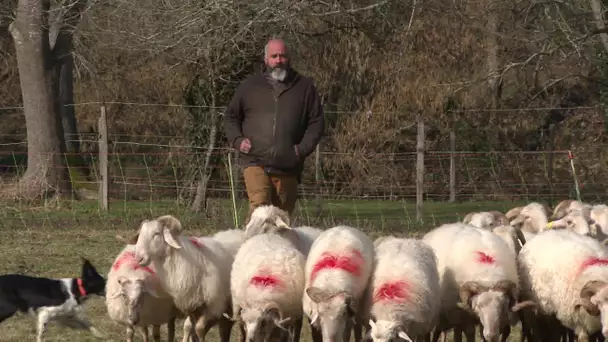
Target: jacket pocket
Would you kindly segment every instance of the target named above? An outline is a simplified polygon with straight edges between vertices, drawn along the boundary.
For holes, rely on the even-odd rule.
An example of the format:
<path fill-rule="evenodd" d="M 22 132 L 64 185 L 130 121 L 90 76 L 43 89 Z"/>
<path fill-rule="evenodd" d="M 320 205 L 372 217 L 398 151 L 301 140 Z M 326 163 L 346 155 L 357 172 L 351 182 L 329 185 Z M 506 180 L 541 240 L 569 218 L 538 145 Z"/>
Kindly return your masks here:
<path fill-rule="evenodd" d="M 298 164 L 298 158 L 296 154 L 294 146 L 286 144 L 281 144 L 276 146 L 277 150 L 276 151 L 275 157 L 273 161 L 274 166 L 281 169 L 288 170 L 294 169 Z"/>

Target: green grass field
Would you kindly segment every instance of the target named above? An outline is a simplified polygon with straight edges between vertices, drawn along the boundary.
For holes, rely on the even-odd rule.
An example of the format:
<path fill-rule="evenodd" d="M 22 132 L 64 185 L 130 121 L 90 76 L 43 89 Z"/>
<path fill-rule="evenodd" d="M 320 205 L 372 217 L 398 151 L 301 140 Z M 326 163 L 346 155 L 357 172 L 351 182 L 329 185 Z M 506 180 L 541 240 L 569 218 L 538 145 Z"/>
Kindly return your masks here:
<path fill-rule="evenodd" d="M 0 209 L 0 217 L 3 223 L 0 229 L 2 257 L 0 261 L 0 274 L 15 273 L 52 277 L 71 277 L 78 276 L 80 269 L 79 255 L 88 258 L 103 275 L 107 274 L 113 260 L 123 245 L 115 239 L 115 234 L 128 235 L 137 230 L 142 220 L 170 213 L 179 218 L 189 235 L 205 235 L 234 226 L 231 201 L 210 201 L 208 213 L 193 213 L 176 206 L 174 202 L 151 203 L 141 202 L 112 202 L 108 212 L 100 212 L 96 202 L 62 202 L 59 208 L 49 209 L 43 206 L 35 208 L 7 207 Z M 415 202 L 360 201 L 324 201 L 319 217 L 314 203 L 301 202 L 294 216 L 294 225 L 306 224 L 324 228 L 339 224 L 349 224 L 363 229 L 373 237 L 388 234 L 403 236 L 418 236 L 429 229 L 442 223 L 459 220 L 468 212 L 478 210 L 506 210 L 519 204 L 515 202 L 425 203 L 423 225 L 415 222 Z M 94 297 L 85 305 L 85 312 L 93 324 L 106 333 L 115 341 L 124 340 L 124 328 L 108 319 L 103 299 Z M 35 325 L 32 317 L 23 315 L 6 320 L 0 328 L 0 341 L 33 341 L 35 336 Z M 90 334 L 51 325 L 46 335 L 48 341 L 95 341 Z M 246 202 L 238 202 L 241 225 L 246 212 Z M 309 331 L 304 327 L 302 334 L 303 341 L 310 341 Z M 179 319 L 177 329 L 177 340 L 181 340 L 181 326 L 183 321 Z M 212 341 L 217 340 L 217 332 L 215 328 L 210 332 Z M 233 337 L 237 336 L 237 329 L 233 329 Z M 511 339 L 519 333 L 514 332 Z"/>

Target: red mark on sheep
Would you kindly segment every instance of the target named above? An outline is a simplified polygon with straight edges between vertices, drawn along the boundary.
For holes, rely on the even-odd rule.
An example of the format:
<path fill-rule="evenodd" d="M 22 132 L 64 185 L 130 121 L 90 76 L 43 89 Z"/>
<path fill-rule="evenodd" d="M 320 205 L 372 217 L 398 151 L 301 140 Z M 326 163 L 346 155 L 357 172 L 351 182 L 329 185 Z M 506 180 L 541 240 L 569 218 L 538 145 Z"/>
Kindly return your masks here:
<path fill-rule="evenodd" d="M 253 285 L 261 287 L 276 287 L 281 285 L 281 280 L 277 277 L 273 275 L 256 275 L 251 278 L 249 282 L 252 286 Z"/>
<path fill-rule="evenodd" d="M 319 260 L 313 266 L 310 276 L 311 282 L 315 279 L 318 273 L 323 270 L 330 269 L 340 269 L 359 277 L 361 273 L 361 267 L 364 261 L 363 257 L 360 251 L 353 249 L 349 255 L 340 255 L 336 253 L 329 252 L 325 252 L 321 255 Z"/>
<path fill-rule="evenodd" d="M 194 246 L 200 249 L 203 245 L 202 242 L 194 237 L 190 237 L 189 240 Z"/>
<path fill-rule="evenodd" d="M 155 274 L 155 273 L 152 269 L 148 267 L 144 267 L 140 266 L 136 260 L 134 252 L 125 252 L 116 261 L 111 268 L 115 271 L 125 264 L 130 266 L 134 270 L 141 269 L 151 274 Z"/>
<path fill-rule="evenodd" d="M 403 302 L 408 300 L 410 288 L 409 284 L 405 281 L 402 280 L 400 281 L 387 282 L 380 285 L 374 293 L 373 302 L 374 303 L 381 301 L 388 301 Z"/>
<path fill-rule="evenodd" d="M 480 251 L 476 251 L 477 257 L 477 262 L 481 263 L 490 264 L 491 264 L 495 263 L 495 258 L 485 253 Z"/>
<path fill-rule="evenodd" d="M 608 259 L 594 257 L 590 257 L 585 260 L 580 266 L 578 272 L 578 274 L 582 273 L 586 268 L 594 266 L 604 266 L 608 265 Z"/>

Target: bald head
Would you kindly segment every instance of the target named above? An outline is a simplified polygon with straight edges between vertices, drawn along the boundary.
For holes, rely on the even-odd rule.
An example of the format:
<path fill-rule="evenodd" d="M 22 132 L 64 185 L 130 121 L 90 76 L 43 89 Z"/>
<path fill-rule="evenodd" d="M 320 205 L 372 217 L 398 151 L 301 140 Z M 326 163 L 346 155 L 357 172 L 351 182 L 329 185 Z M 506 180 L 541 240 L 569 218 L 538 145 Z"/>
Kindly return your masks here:
<path fill-rule="evenodd" d="M 265 46 L 264 61 L 270 72 L 271 77 L 279 81 L 283 81 L 287 75 L 287 71 L 290 66 L 287 47 L 285 43 L 282 39 L 270 39 Z"/>

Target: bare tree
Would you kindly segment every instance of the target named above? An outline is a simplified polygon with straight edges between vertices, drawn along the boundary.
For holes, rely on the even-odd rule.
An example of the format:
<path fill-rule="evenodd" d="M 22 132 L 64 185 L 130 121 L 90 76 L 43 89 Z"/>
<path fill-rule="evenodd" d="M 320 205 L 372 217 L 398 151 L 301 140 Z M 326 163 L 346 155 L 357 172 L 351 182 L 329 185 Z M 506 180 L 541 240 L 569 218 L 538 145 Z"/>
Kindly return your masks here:
<path fill-rule="evenodd" d="M 77 24 L 86 2 L 80 1 L 62 3 L 59 11 L 62 15 L 54 15 L 54 20 L 50 20 L 51 0 L 18 0 L 16 16 L 9 28 L 15 44 L 27 133 L 28 153 L 27 169 L 21 180 L 14 186 L 4 190 L 4 195 L 10 197 L 16 196 L 31 199 L 53 195 L 71 195 L 72 187 L 64 158 L 66 148 L 62 120 L 62 103 L 60 99 L 61 75 L 68 75 L 64 80 L 71 86 L 71 73 L 61 72 L 72 51 L 73 27 Z"/>

